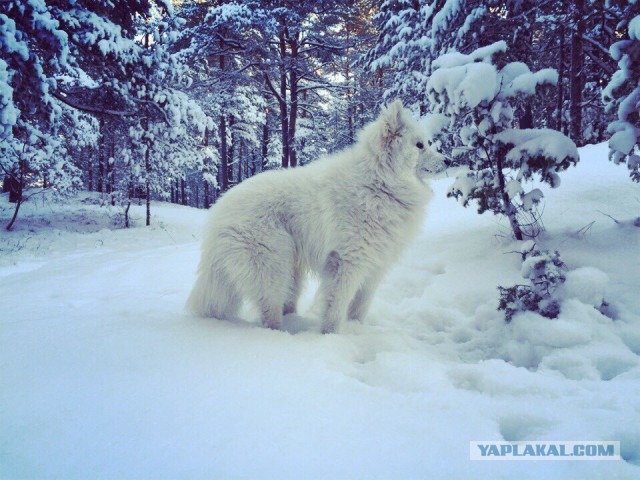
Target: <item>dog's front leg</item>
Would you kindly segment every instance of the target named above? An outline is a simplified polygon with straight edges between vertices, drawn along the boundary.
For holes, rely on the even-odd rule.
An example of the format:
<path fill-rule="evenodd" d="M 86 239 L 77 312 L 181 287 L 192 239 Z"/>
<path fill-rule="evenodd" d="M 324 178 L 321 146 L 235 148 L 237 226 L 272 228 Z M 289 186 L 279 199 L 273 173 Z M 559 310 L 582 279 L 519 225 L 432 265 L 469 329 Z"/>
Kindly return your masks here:
<path fill-rule="evenodd" d="M 348 309 L 348 318 L 362 321 L 366 316 L 372 301 L 375 292 L 381 280 L 381 275 L 375 275 L 365 281 L 365 282 L 356 293 Z"/>
<path fill-rule="evenodd" d="M 347 260 L 343 258 L 336 252 L 332 251 L 328 257 L 324 267 L 323 278 L 321 288 L 325 298 L 325 307 L 322 326 L 322 333 L 331 333 L 335 332 L 340 323 L 346 319 L 349 306 L 356 292 L 361 284 L 357 269 Z"/>

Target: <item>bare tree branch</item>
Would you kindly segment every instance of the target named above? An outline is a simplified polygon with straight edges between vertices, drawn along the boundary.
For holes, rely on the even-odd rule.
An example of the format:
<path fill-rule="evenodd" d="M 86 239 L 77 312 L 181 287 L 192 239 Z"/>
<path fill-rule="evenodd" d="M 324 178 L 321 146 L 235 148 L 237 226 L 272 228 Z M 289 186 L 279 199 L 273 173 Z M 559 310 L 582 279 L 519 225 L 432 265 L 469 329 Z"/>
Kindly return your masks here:
<path fill-rule="evenodd" d="M 54 91 L 50 94 L 55 98 L 67 105 L 78 110 L 84 111 L 89 113 L 100 114 L 105 114 L 117 116 L 135 116 L 139 113 L 137 111 L 123 110 L 115 110 L 104 108 L 95 107 L 81 104 L 75 101 L 69 97 Z"/>
<path fill-rule="evenodd" d="M 279 103 L 285 103 L 284 99 L 282 98 L 273 85 L 267 73 L 263 71 L 263 76 L 265 80 L 266 84 L 269 89 L 270 92 L 275 96 Z"/>

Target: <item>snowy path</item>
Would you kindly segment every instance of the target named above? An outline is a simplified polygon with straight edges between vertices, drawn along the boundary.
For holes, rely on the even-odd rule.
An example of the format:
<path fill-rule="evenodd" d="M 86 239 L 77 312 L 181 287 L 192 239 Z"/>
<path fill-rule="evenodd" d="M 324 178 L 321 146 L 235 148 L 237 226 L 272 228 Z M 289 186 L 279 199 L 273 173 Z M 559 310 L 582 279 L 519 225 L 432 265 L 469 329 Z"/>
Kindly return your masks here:
<path fill-rule="evenodd" d="M 86 235 L 84 245 L 61 248 L 52 257 L 25 257 L 0 269 L 0 478 L 530 478 L 640 478 L 640 280 L 638 228 L 618 226 L 594 210 L 607 202 L 610 214 L 629 221 L 638 210 L 638 191 L 622 169 L 602 162 L 603 147 L 589 147 L 579 167 L 567 173 L 563 187 L 547 196 L 547 244 L 559 249 L 572 268 L 592 266 L 607 274 L 606 296 L 615 309 L 616 321 L 603 316 L 577 294 L 566 301 L 559 319 L 552 321 L 525 314 L 506 326 L 496 309 L 498 284 L 509 285 L 519 280 L 519 257 L 506 253 L 515 247 L 494 234 L 505 231 L 494 219 L 461 208 L 442 195 L 451 180 L 437 182 L 437 195 L 422 235 L 380 288 L 366 324 L 351 324 L 339 335 L 321 336 L 312 317 L 288 316 L 286 332 L 273 332 L 252 325 L 196 319 L 182 312 L 198 258 L 198 243 L 192 240 L 203 213 L 176 207 L 157 208 L 166 218 L 166 230 L 103 231 Z M 623 462 L 470 462 L 470 440 L 621 440 Z M 572 233 L 592 220 L 598 220 L 587 236 Z M 585 289 L 596 288 L 584 274 Z"/>

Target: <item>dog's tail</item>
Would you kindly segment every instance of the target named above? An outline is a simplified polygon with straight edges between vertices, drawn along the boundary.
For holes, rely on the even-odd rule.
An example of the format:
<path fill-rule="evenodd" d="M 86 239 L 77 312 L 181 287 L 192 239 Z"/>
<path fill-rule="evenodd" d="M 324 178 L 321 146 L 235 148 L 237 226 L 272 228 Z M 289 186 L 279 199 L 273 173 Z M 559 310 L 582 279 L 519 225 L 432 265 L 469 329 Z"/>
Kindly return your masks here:
<path fill-rule="evenodd" d="M 240 304 L 240 300 L 239 296 L 229 281 L 228 277 L 223 273 L 202 262 L 198 269 L 197 279 L 191 292 L 186 304 L 186 308 L 195 315 L 202 317 L 231 318 L 236 314 Z"/>

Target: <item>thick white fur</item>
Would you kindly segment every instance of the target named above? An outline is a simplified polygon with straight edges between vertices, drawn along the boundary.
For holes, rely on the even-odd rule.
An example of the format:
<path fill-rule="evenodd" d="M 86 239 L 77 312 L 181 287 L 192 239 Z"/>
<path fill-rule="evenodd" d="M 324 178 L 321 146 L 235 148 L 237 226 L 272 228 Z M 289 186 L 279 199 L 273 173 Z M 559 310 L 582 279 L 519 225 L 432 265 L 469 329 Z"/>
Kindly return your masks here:
<path fill-rule="evenodd" d="M 319 293 L 324 313 L 322 327 L 323 333 L 334 332 L 347 317 L 361 319 L 365 316 L 373 294 L 383 276 L 417 232 L 424 218 L 425 206 L 433 193 L 419 177 L 443 170 L 444 162 L 427 145 L 409 111 L 398 100 L 382 111 L 379 118 L 364 128 L 354 146 L 300 168 L 265 172 L 255 176 L 228 191 L 211 209 L 203 242 L 197 280 L 188 301 L 189 309 L 201 317 L 234 318 L 243 300 L 253 301 L 260 311 L 263 325 L 275 329 L 281 329 L 283 314 L 294 312 L 304 278 L 310 270 L 320 275 L 321 283 Z"/>

